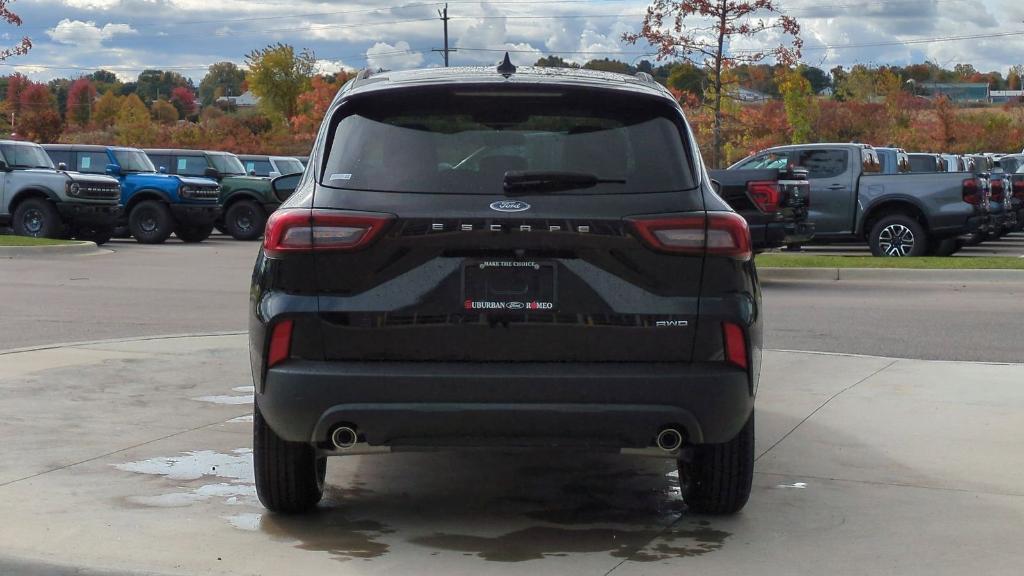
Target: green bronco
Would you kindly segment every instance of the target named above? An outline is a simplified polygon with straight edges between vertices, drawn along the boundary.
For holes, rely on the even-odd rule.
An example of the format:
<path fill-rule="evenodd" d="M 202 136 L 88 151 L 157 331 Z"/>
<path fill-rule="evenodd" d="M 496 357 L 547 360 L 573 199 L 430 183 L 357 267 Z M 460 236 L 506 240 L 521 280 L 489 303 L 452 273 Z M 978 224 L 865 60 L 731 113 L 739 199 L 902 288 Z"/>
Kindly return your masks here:
<path fill-rule="evenodd" d="M 184 176 L 203 176 L 217 180 L 221 187 L 219 202 L 222 208 L 221 220 L 217 222 L 217 228 L 238 240 L 255 240 L 262 236 L 266 220 L 271 212 L 277 209 L 280 203 L 271 190 L 269 178 L 246 175 L 245 168 L 235 155 L 227 152 L 174 149 L 146 149 L 146 153 L 155 165 L 163 171 Z"/>

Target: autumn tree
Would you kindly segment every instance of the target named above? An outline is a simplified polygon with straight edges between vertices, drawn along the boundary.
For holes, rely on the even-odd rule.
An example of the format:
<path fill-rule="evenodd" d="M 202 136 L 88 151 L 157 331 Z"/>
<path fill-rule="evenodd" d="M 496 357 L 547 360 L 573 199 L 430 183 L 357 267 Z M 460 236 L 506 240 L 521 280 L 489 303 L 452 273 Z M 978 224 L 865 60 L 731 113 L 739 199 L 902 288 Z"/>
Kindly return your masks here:
<path fill-rule="evenodd" d="M 140 147 L 148 145 L 152 142 L 156 134 L 156 128 L 151 122 L 149 110 L 137 95 L 132 94 L 123 98 L 114 126 L 116 135 L 120 144 L 128 146 Z"/>
<path fill-rule="evenodd" d="M 261 104 L 270 111 L 289 119 L 296 114 L 298 96 L 309 89 L 311 81 L 316 69 L 316 58 L 312 51 L 306 50 L 298 52 L 290 45 L 280 43 L 250 52 L 245 58 L 250 70 L 247 79 L 249 88 L 255 95 L 261 98 Z"/>
<path fill-rule="evenodd" d="M 68 92 L 66 108 L 66 115 L 68 123 L 72 123 L 82 127 L 86 126 L 91 120 L 93 104 L 97 94 L 96 89 L 92 82 L 88 78 L 84 77 L 76 80 L 72 83 Z"/>
<path fill-rule="evenodd" d="M 541 67 L 573 68 L 581 68 L 578 64 L 564 60 L 561 56 L 552 55 L 551 56 L 543 57 L 537 60 L 534 66 Z"/>
<path fill-rule="evenodd" d="M 201 81 L 198 88 L 199 97 L 203 106 L 209 106 L 218 98 L 222 96 L 237 96 L 243 93 L 242 87 L 245 80 L 245 72 L 234 63 L 229 61 L 224 61 L 210 65 L 206 74 Z"/>
<path fill-rule="evenodd" d="M 143 102 L 151 102 L 161 98 L 169 98 L 175 88 L 182 87 L 192 90 L 193 86 L 191 80 L 174 71 L 147 69 L 140 73 L 135 84 L 135 92 Z"/>
<path fill-rule="evenodd" d="M 170 96 L 170 103 L 177 109 L 178 113 L 181 118 L 188 118 L 194 115 L 196 111 L 196 104 L 194 92 L 185 86 L 180 86 L 173 89 Z"/>
<path fill-rule="evenodd" d="M 791 131 L 791 143 L 798 144 L 810 142 L 813 134 L 813 125 L 816 112 L 814 92 L 811 84 L 800 68 L 791 70 L 781 71 L 778 77 L 778 87 L 782 96 L 786 115 Z"/>
<path fill-rule="evenodd" d="M 725 74 L 729 69 L 742 64 L 755 64 L 773 55 L 780 64 L 790 65 L 799 59 L 802 42 L 799 36 L 800 27 L 794 18 L 781 14 L 774 0 L 654 0 L 645 13 L 642 30 L 638 33 L 626 34 L 622 38 L 631 44 L 644 39 L 657 49 L 657 59 L 681 58 L 710 71 L 708 101 L 714 117 L 711 165 L 718 167 L 722 160 L 722 105 L 726 92 Z M 729 47 L 742 40 L 762 34 L 792 36 L 789 45 L 782 44 L 769 50 L 733 50 Z"/>
<path fill-rule="evenodd" d="M 672 67 L 667 82 L 668 87 L 672 88 L 681 92 L 692 94 L 698 101 L 703 97 L 706 78 L 706 72 L 689 62 L 682 62 Z"/>
<path fill-rule="evenodd" d="M 39 142 L 51 142 L 56 140 L 62 132 L 63 124 L 57 105 L 56 100 L 45 84 L 30 83 L 21 91 L 19 106 L 20 112 L 17 116 L 15 127 L 16 132 L 26 139 Z"/>
<path fill-rule="evenodd" d="M 291 120 L 292 127 L 295 132 L 303 134 L 315 134 L 337 92 L 350 76 L 345 72 L 339 72 L 331 78 L 326 78 L 318 76 L 312 79 L 310 90 L 300 95 L 297 100 L 297 113 Z"/>
<path fill-rule="evenodd" d="M 153 120 L 161 124 L 174 124 L 179 118 L 179 111 L 173 104 L 163 99 L 159 99 L 152 104 L 150 110 Z"/>
<path fill-rule="evenodd" d="M 109 90 L 102 95 L 96 102 L 93 109 L 92 118 L 93 122 L 98 126 L 102 128 L 110 127 L 116 121 L 123 97 L 117 95 L 114 90 Z"/>
<path fill-rule="evenodd" d="M 14 45 L 6 48 L 0 49 L 0 62 L 8 58 L 14 56 L 27 54 L 32 47 L 32 41 L 26 36 Z M 0 0 L 0 18 L 12 25 L 17 26 L 21 26 L 22 22 L 21 18 L 9 8 L 12 0 Z M 8 38 L 5 33 L 4 38 Z"/>

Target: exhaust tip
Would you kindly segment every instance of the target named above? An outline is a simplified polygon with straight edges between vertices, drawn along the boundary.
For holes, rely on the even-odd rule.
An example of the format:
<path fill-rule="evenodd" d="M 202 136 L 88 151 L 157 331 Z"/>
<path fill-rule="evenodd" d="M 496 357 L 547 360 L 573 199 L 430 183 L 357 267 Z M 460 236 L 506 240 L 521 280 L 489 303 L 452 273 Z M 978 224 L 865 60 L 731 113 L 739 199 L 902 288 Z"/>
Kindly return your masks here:
<path fill-rule="evenodd" d="M 656 438 L 656 445 L 661 449 L 667 452 L 673 452 L 680 449 L 683 443 L 683 437 L 680 431 L 675 428 L 665 428 L 660 431 Z"/>
<path fill-rule="evenodd" d="M 334 447 L 339 450 L 346 450 L 354 447 L 357 442 L 357 431 L 352 427 L 342 425 L 336 428 L 333 431 L 330 438 Z"/>

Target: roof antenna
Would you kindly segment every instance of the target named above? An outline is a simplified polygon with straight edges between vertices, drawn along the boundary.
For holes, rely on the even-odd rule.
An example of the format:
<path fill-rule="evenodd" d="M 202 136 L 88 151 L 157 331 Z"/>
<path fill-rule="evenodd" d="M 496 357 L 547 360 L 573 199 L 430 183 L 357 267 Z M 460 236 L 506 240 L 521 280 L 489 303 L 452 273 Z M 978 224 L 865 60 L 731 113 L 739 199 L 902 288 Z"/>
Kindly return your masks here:
<path fill-rule="evenodd" d="M 517 68 L 512 63 L 508 52 L 506 52 L 504 58 L 503 62 L 497 67 L 497 71 L 501 74 L 506 78 L 508 78 L 516 72 Z"/>

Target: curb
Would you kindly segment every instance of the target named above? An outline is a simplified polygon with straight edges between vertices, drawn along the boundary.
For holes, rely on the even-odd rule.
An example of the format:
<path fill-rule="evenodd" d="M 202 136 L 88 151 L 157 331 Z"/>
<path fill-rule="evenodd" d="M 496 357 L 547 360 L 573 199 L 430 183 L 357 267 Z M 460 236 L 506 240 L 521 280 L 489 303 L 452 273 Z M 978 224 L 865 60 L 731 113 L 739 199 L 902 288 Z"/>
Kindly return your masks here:
<path fill-rule="evenodd" d="M 906 282 L 1024 282 L 1024 270 L 974 269 L 897 269 L 875 268 L 758 268 L 758 275 L 763 280 L 774 281 L 797 280 L 840 281 L 855 281 L 860 280 L 873 281 Z"/>
<path fill-rule="evenodd" d="M 91 254 L 100 250 L 96 243 L 89 241 L 74 241 L 67 244 L 40 246 L 0 246 L 0 257 L 37 256 L 64 255 Z"/>

